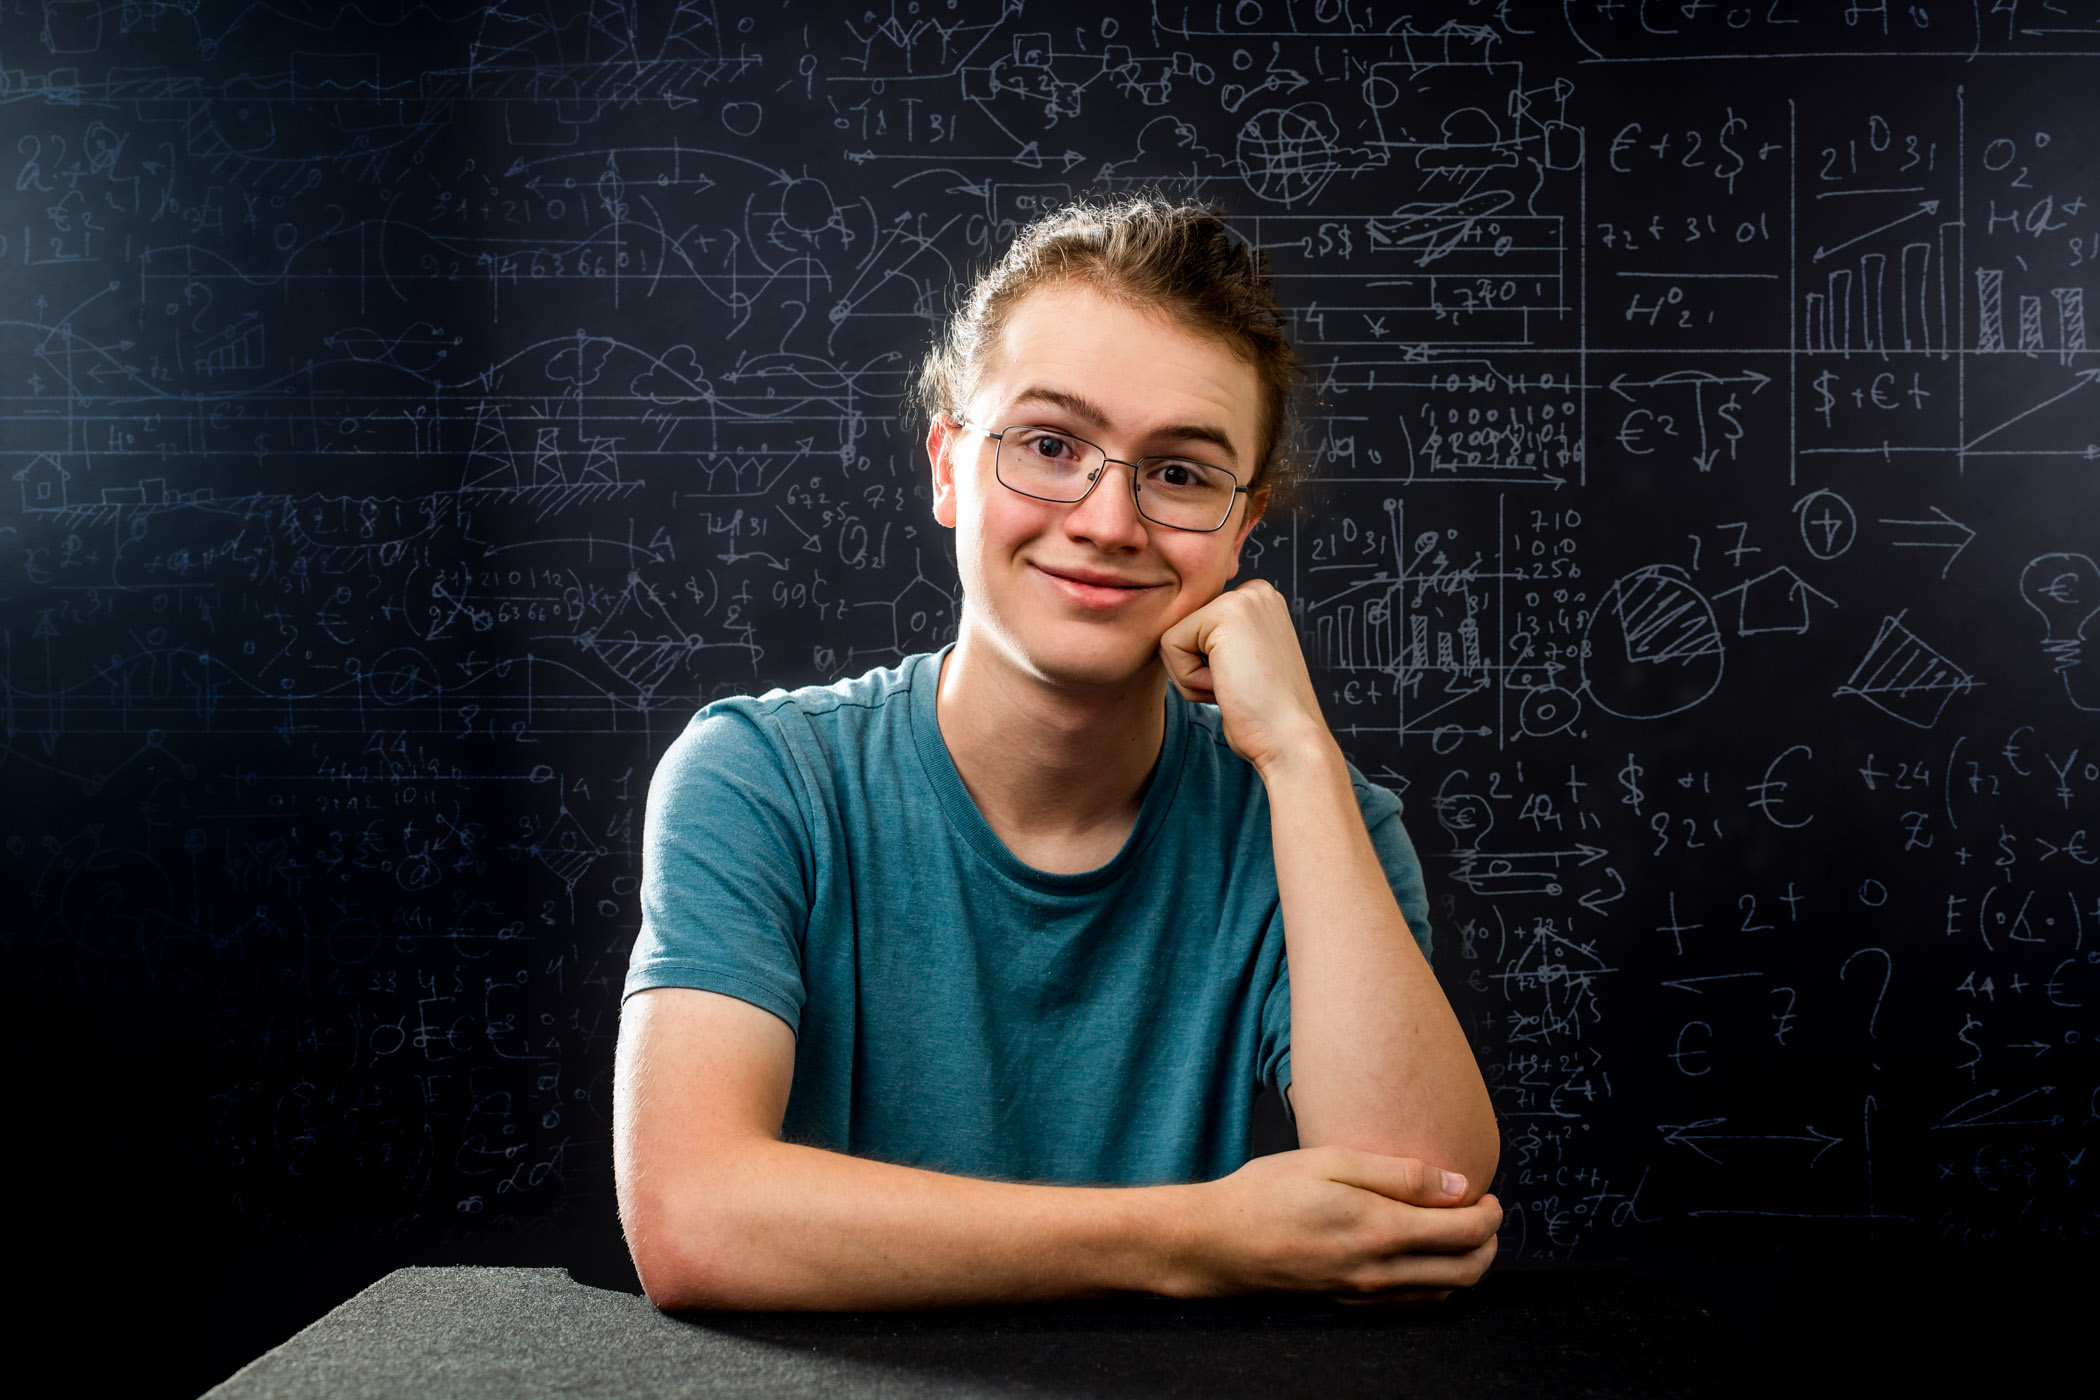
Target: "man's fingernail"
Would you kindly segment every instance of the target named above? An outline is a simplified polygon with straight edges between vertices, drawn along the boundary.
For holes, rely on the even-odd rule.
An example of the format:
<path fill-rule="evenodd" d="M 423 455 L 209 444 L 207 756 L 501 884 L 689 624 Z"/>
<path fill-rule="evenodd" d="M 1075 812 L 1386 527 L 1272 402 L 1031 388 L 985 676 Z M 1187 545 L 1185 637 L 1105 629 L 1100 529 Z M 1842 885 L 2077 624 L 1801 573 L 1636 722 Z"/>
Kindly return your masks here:
<path fill-rule="evenodd" d="M 1446 1194 L 1456 1196 L 1464 1194 L 1466 1186 L 1466 1180 L 1463 1175 L 1445 1169 L 1442 1173 L 1442 1185 Z"/>

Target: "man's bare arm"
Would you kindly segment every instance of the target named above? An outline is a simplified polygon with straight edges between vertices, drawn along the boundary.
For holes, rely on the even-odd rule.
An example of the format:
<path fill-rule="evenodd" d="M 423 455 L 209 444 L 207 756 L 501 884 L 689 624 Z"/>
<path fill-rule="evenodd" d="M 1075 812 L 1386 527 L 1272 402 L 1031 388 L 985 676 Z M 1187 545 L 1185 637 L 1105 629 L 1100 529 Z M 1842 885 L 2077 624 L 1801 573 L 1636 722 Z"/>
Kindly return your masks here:
<path fill-rule="evenodd" d="M 1499 1162 L 1499 1142 L 1491 1101 L 1460 1024 L 1399 909 L 1371 844 L 1339 750 L 1323 732 L 1321 743 L 1265 772 L 1291 982 L 1292 1028 L 1290 1100 L 1302 1145 L 1338 1143 L 1372 1151 L 1418 1157 L 1466 1176 L 1468 1202 L 1486 1192 Z"/>
<path fill-rule="evenodd" d="M 1469 1287 L 1491 1262 L 1501 1212 L 1492 1202 L 1454 1209 L 1432 1166 L 1336 1149 L 1262 1157 L 1217 1183 L 1133 1188 L 1058 1187 L 983 1181 L 877 1162 L 778 1141 L 793 1066 L 793 1036 L 777 1017 L 733 998 L 687 989 L 660 989 L 630 997 L 623 1012 L 615 1090 L 615 1166 L 622 1222 L 644 1289 L 659 1308 L 883 1309 L 1153 1292 L 1188 1297 L 1272 1288 L 1369 1295 L 1397 1288 Z"/>
<path fill-rule="evenodd" d="M 1019 1300 L 1158 1288 L 1164 1187 L 1148 1191 L 1083 1191 L 959 1178 L 778 1141 L 793 1069 L 794 1035 L 777 1016 L 736 999 L 707 992 L 671 989 L 636 994 L 623 1009 L 616 1093 L 616 1165 L 624 1225 L 645 1289 L 660 1307 L 816 1308 L 933 1306 L 995 1298 Z"/>
<path fill-rule="evenodd" d="M 1255 579 L 1222 595 L 1166 631 L 1160 647 L 1171 678 L 1187 698 L 1218 703 L 1227 741 L 1260 772 L 1267 791 L 1291 989 L 1291 1082 L 1289 1096 L 1302 1145 L 1330 1144 L 1417 1158 L 1465 1175 L 1469 1202 L 1485 1193 L 1499 1160 L 1499 1140 L 1490 1099 L 1464 1033 L 1399 909 L 1365 828 L 1342 754 L 1321 714 L 1285 599 L 1270 585 Z"/>

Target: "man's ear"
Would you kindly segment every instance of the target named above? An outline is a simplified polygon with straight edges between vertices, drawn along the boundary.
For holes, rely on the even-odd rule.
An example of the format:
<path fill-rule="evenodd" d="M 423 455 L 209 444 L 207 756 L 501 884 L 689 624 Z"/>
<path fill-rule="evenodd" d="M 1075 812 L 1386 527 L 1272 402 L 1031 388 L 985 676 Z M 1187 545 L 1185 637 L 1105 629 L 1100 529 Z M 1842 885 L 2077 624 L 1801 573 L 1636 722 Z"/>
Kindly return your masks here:
<path fill-rule="evenodd" d="M 1248 492 L 1248 507 L 1244 518 L 1236 529 L 1233 544 L 1233 575 L 1237 575 L 1241 549 L 1265 513 L 1271 496 L 1271 488 L 1264 486 Z"/>
<path fill-rule="evenodd" d="M 926 448 L 932 472 L 933 512 L 937 522 L 951 529 L 956 525 L 957 511 L 953 456 L 959 434 L 956 426 L 946 413 L 937 413 L 932 417 L 926 441 Z"/>

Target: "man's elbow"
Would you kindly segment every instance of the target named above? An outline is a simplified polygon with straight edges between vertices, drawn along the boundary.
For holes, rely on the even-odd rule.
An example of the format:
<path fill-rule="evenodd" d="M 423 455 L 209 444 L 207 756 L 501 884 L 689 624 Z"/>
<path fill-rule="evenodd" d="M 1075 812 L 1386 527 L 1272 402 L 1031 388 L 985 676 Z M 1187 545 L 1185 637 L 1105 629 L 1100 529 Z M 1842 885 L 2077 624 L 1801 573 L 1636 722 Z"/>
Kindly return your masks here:
<path fill-rule="evenodd" d="M 636 1203 L 621 1212 L 629 1253 L 646 1298 L 662 1312 L 736 1307 L 737 1288 L 724 1265 L 732 1257 L 707 1228 L 705 1221 L 661 1203 Z"/>
<path fill-rule="evenodd" d="M 629 1253 L 644 1294 L 655 1307 L 667 1313 L 697 1307 L 693 1286 L 694 1262 L 693 1251 L 681 1247 L 659 1226 L 630 1220 L 625 1229 Z"/>
<path fill-rule="evenodd" d="M 1484 1090 L 1476 1107 L 1456 1122 L 1446 1116 L 1431 1126 L 1420 1112 L 1398 1109 L 1376 1120 L 1347 1124 L 1321 1116 L 1310 1122 L 1293 1101 L 1290 1087 L 1285 1088 L 1300 1146 L 1339 1145 L 1390 1155 L 1414 1157 L 1442 1169 L 1464 1174 L 1468 1186 L 1460 1204 L 1471 1204 L 1488 1192 L 1500 1159 L 1499 1126 Z"/>
<path fill-rule="evenodd" d="M 1499 1125 L 1485 1087 L 1481 1084 L 1479 1093 L 1455 1123 L 1448 1123 L 1446 1149 L 1450 1159 L 1438 1164 L 1465 1175 L 1467 1185 L 1461 1204 L 1471 1205 L 1489 1191 L 1500 1162 L 1500 1138 Z"/>
<path fill-rule="evenodd" d="M 1467 1187 L 1460 1204 L 1471 1205 L 1487 1193 L 1499 1168 L 1500 1147 L 1499 1130 L 1490 1114 L 1484 1136 L 1477 1135 L 1461 1155 L 1462 1163 L 1452 1168 L 1463 1173 L 1467 1180 Z"/>

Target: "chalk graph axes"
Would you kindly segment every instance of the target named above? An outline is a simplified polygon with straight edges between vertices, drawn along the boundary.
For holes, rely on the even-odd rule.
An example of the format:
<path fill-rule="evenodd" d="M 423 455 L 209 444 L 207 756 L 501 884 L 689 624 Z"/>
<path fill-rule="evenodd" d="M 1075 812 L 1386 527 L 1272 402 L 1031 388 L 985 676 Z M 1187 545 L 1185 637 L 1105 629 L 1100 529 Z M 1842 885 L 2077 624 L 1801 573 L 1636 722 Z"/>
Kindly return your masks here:
<path fill-rule="evenodd" d="M 2067 447 L 1981 448 L 1987 440 L 2091 387 L 2100 380 L 2100 367 L 2075 371 L 2075 382 L 2068 387 L 1998 423 L 1958 446 L 1909 445 L 1884 442 L 1880 446 L 1803 448 L 1801 456 L 1879 456 L 1886 460 L 1894 453 L 1913 454 L 1947 454 L 1962 458 L 1973 455 L 2001 457 L 2070 456 L 2100 462 L 2100 441 L 2089 441 L 2081 445 Z M 1885 523 L 1932 523 L 1932 522 L 1890 522 Z"/>
<path fill-rule="evenodd" d="M 2038 403 L 1983 432 L 1959 449 L 1964 454 L 1975 451 L 1979 444 L 1996 434 L 2092 386 L 2100 377 L 2100 368 L 2077 371 L 2076 381 L 2068 388 Z M 2091 444 L 2082 453 L 2090 458 L 2100 454 Z"/>

